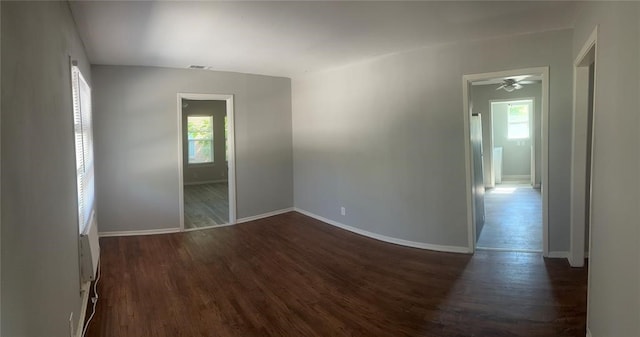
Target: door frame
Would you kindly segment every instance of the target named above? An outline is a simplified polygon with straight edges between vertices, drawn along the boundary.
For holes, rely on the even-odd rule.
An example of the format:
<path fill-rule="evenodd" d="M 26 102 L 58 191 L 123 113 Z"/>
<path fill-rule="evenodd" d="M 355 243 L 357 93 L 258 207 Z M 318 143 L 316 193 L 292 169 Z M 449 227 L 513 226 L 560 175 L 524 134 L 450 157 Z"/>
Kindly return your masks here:
<path fill-rule="evenodd" d="M 234 103 L 234 95 L 230 94 L 211 94 L 189 93 L 177 93 L 178 141 L 178 157 L 179 193 L 180 231 L 187 231 L 232 225 L 236 224 L 237 219 L 236 198 L 235 150 Z M 229 152 L 227 164 L 228 168 L 228 184 L 229 222 L 226 224 L 203 227 L 192 229 L 185 229 L 184 218 L 184 176 L 183 167 L 184 163 L 183 150 L 183 112 L 182 99 L 206 101 L 212 101 L 214 100 L 226 102 L 226 106 L 228 129 L 227 139 Z"/>
<path fill-rule="evenodd" d="M 530 182 L 533 188 L 537 188 L 535 181 L 536 176 L 538 172 L 536 170 L 536 157 L 535 159 L 536 143 L 537 138 L 535 131 L 536 106 L 535 97 L 523 97 L 525 98 L 509 99 L 493 99 L 489 100 L 490 110 L 489 125 L 490 131 L 489 144 L 490 152 L 489 157 L 491 165 L 490 187 L 495 187 L 495 178 L 493 164 L 493 145 L 494 141 L 493 124 L 494 119 L 493 112 L 493 104 L 496 103 L 521 102 L 527 102 L 531 101 L 532 111 L 530 111 L 531 118 L 530 119 L 530 135 L 531 149 Z"/>
<path fill-rule="evenodd" d="M 571 173 L 571 203 L 570 226 L 570 250 L 568 260 L 572 267 L 584 267 L 585 251 L 585 226 L 589 225 L 589 252 L 591 244 L 592 191 L 595 133 L 596 99 L 595 95 L 597 83 L 597 43 L 598 27 L 596 26 L 574 61 L 573 94 L 572 162 Z M 595 62 L 592 104 L 592 113 L 591 120 L 588 119 L 589 89 L 589 65 Z M 586 151 L 589 145 L 591 149 L 591 162 L 587 164 Z M 588 125 L 591 121 L 591 143 L 587 144 L 588 136 Z M 587 215 L 585 209 L 587 205 L 584 199 L 589 196 L 589 211 Z M 586 176 L 586 165 L 590 165 L 590 176 Z M 587 191 L 586 182 L 588 178 L 590 187 Z"/>
<path fill-rule="evenodd" d="M 548 202 L 549 198 L 548 179 L 548 165 L 549 97 L 549 66 L 543 67 L 526 68 L 494 72 L 463 75 L 462 81 L 463 97 L 463 113 L 464 135 L 465 153 L 467 220 L 468 234 L 468 250 L 471 254 L 475 253 L 476 245 L 475 201 L 472 194 L 473 174 L 470 132 L 470 118 L 471 114 L 470 107 L 470 87 L 473 81 L 487 80 L 504 77 L 527 75 L 542 75 L 541 114 L 541 132 L 542 136 L 541 143 L 541 181 L 543 232 L 543 256 L 548 258 L 549 254 L 548 225 Z"/>

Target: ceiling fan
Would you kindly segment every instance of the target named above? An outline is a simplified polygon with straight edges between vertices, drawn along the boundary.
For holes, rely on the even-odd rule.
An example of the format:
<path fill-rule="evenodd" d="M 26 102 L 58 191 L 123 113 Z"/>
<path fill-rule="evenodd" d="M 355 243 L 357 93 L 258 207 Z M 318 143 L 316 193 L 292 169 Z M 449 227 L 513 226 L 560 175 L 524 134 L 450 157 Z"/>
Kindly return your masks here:
<path fill-rule="evenodd" d="M 534 81 L 525 81 L 524 79 L 528 77 L 529 76 L 516 76 L 512 77 L 504 78 L 501 84 L 496 90 L 500 90 L 502 89 L 508 92 L 512 92 L 514 91 L 522 88 L 524 84 L 530 84 L 537 83 Z"/>

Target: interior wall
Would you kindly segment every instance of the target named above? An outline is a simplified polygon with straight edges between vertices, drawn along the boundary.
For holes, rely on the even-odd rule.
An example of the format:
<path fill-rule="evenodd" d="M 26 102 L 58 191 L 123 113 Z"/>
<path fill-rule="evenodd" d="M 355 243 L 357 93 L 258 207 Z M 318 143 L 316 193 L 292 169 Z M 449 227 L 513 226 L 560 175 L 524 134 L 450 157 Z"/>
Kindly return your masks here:
<path fill-rule="evenodd" d="M 572 71 L 571 48 L 572 30 L 563 30 L 488 40 L 458 43 L 393 54 L 309 75 L 293 81 L 294 191 L 296 207 L 343 224 L 390 237 L 431 244 L 466 247 L 468 242 L 466 200 L 465 143 L 469 139 L 464 133 L 461 80 L 463 75 L 549 65 L 552 90 L 550 95 L 549 176 L 549 235 L 551 251 L 569 251 L 570 154 L 572 111 L 571 85 Z M 346 216 L 340 215 L 340 206 L 346 207 Z"/>
<path fill-rule="evenodd" d="M 91 84 L 91 74 L 81 40 L 78 35 L 67 2 L 3 2 L 1 6 L 2 117 L 1 132 L 1 171 L 2 273 L 1 278 L 2 336 L 34 337 L 39 336 L 69 336 L 69 314 L 77 320 L 80 316 L 81 300 L 80 295 L 76 177 L 70 63 L 69 57 L 77 59 L 84 76 Z"/>
<path fill-rule="evenodd" d="M 535 184 L 540 187 L 542 174 L 541 157 L 541 125 L 542 115 L 541 111 L 542 103 L 541 99 L 542 87 L 540 83 L 524 85 L 522 89 L 511 92 L 507 92 L 503 90 L 496 90 L 497 85 L 479 85 L 471 87 L 471 101 L 473 102 L 474 110 L 483 114 L 483 151 L 484 155 L 483 159 L 485 179 L 485 187 L 493 187 L 495 184 L 495 178 L 493 172 L 493 152 L 487 139 L 492 138 L 491 131 L 492 118 L 491 113 L 491 100 L 516 100 L 534 98 L 534 117 L 533 121 L 534 125 L 535 141 Z"/>
<path fill-rule="evenodd" d="M 640 154 L 637 147 L 640 143 L 639 128 L 638 93 L 640 89 L 640 64 L 640 32 L 637 27 L 640 20 L 639 3 L 623 2 L 592 3 L 579 3 L 573 43 L 573 53 L 574 59 L 593 30 L 598 25 L 596 60 L 595 96 L 593 161 L 591 239 L 589 266 L 589 287 L 588 326 L 593 337 L 620 336 L 640 336 L 640 267 L 638 263 L 640 228 L 637 221 L 640 217 L 638 204 L 640 185 Z"/>
<path fill-rule="evenodd" d="M 94 94 L 94 128 L 98 219 L 102 232 L 164 229 L 179 227 L 180 219 L 178 192 L 181 187 L 177 170 L 182 163 L 178 153 L 180 131 L 178 127 L 177 93 L 234 94 L 235 141 L 238 219 L 292 207 L 293 203 L 291 113 L 291 84 L 290 79 L 237 73 L 198 70 L 117 66 L 93 66 Z"/>
<path fill-rule="evenodd" d="M 182 100 L 188 102 L 188 106 L 183 108 L 183 118 L 182 122 L 183 128 L 183 180 L 184 184 L 194 184 L 210 182 L 218 182 L 226 181 L 228 177 L 228 168 L 226 160 L 225 141 L 225 132 L 224 121 L 227 114 L 226 109 L 226 101 L 218 100 L 210 101 Z M 188 160 L 187 123 L 187 118 L 189 115 L 198 116 L 209 116 L 213 117 L 213 148 L 213 163 L 189 165 Z"/>

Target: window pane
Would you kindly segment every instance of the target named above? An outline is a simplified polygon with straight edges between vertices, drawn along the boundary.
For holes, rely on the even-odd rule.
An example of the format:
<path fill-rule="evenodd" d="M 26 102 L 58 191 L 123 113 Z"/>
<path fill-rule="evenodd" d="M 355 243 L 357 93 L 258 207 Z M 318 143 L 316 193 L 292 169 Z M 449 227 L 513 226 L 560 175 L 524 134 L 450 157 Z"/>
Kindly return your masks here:
<path fill-rule="evenodd" d="M 189 163 L 193 164 L 202 163 L 210 163 L 213 161 L 212 140 L 189 140 Z"/>
<path fill-rule="evenodd" d="M 524 139 L 529 138 L 529 105 L 509 105 L 508 112 L 508 139 Z"/>
<path fill-rule="evenodd" d="M 214 159 L 213 144 L 213 116 L 187 116 L 188 152 L 188 164 L 213 163 Z"/>
<path fill-rule="evenodd" d="M 513 139 L 524 139 L 529 138 L 529 127 L 528 123 L 515 123 L 509 125 L 508 134 L 508 138 Z"/>
<path fill-rule="evenodd" d="M 81 234 L 85 232 L 85 229 L 91 220 L 95 208 L 94 201 L 94 183 L 93 150 L 91 100 L 91 89 L 84 79 L 77 66 L 72 66 L 72 91 L 74 122 L 77 187 L 78 218 L 79 230 Z"/>
<path fill-rule="evenodd" d="M 213 116 L 188 116 L 188 139 L 213 139 Z"/>
<path fill-rule="evenodd" d="M 523 105 L 521 106 L 511 106 L 509 109 L 509 121 L 513 123 L 522 122 L 527 122 L 528 120 L 528 107 Z"/>

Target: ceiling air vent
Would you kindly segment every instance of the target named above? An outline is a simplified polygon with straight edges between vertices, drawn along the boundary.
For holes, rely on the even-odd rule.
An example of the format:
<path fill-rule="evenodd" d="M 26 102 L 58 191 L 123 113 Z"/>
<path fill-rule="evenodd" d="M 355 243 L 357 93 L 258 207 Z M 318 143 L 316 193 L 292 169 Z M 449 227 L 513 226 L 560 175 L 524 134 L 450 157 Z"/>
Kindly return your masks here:
<path fill-rule="evenodd" d="M 190 64 L 189 69 L 204 69 L 207 67 L 200 65 L 191 65 Z"/>

